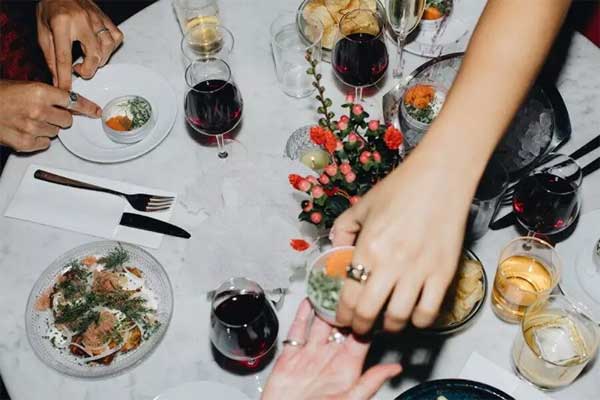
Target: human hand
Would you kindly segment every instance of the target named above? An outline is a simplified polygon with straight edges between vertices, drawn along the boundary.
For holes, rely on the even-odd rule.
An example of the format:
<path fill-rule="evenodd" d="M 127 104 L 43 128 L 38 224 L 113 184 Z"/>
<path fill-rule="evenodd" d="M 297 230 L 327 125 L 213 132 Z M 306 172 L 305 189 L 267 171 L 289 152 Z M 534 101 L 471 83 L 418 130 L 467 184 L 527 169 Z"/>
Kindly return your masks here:
<path fill-rule="evenodd" d="M 29 152 L 49 148 L 50 140 L 58 134 L 60 128 L 69 127 L 72 123 L 72 115 L 71 111 L 97 119 L 101 114 L 101 108 L 82 96 L 71 106 L 70 111 L 65 108 L 69 103 L 69 92 L 45 84 L 34 82 L 6 81 L 0 81 L 0 144 L 6 145 L 18 151 Z"/>
<path fill-rule="evenodd" d="M 364 334 L 369 331 L 385 304 L 389 299 L 384 315 L 384 329 L 388 331 L 399 331 L 411 320 L 416 327 L 426 327 L 434 322 L 447 289 L 455 273 L 461 252 L 466 219 L 472 196 L 470 181 L 451 171 L 452 167 L 435 152 L 417 154 L 417 150 L 389 176 L 375 186 L 355 205 L 342 214 L 335 222 L 331 232 L 334 245 L 356 245 L 353 257 L 353 265 L 362 265 L 370 271 L 367 281 L 362 284 L 348 278 L 344 283 L 337 311 L 337 321 L 346 326 L 351 326 L 355 333 Z"/>
<path fill-rule="evenodd" d="M 38 40 L 53 78 L 54 85 L 66 90 L 70 90 L 72 70 L 85 79 L 93 77 L 99 67 L 104 66 L 115 49 L 119 47 L 123 40 L 123 34 L 92 0 L 41 0 L 37 7 L 37 14 Z M 83 62 L 72 66 L 72 43 L 79 40 L 84 54 Z"/>
<path fill-rule="evenodd" d="M 300 346 L 286 345 L 278 358 L 265 386 L 262 397 L 263 400 L 281 399 L 292 400 L 357 400 L 370 399 L 384 383 L 388 379 L 400 373 L 402 369 L 399 364 L 385 364 L 374 366 L 362 374 L 363 365 L 369 347 L 369 343 L 361 342 L 351 335 L 341 343 L 329 340 L 334 328 L 315 316 L 308 334 L 308 327 L 313 313 L 310 303 L 305 299 L 300 306 L 288 334 L 288 338 L 307 344 Z"/>

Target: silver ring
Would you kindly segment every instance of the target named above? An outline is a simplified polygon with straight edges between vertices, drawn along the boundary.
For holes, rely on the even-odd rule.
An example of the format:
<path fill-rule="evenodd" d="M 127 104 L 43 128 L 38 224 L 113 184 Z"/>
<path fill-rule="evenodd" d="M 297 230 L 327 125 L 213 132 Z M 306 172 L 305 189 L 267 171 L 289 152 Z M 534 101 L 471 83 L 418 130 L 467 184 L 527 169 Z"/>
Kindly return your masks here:
<path fill-rule="evenodd" d="M 95 33 L 96 36 L 100 35 L 100 34 L 105 32 L 109 32 L 109 29 L 105 27 L 102 28 L 95 32 Z"/>
<path fill-rule="evenodd" d="M 75 92 L 70 91 L 69 94 L 68 102 L 65 108 L 70 110 L 77 102 L 79 98 L 79 95 Z"/>
<path fill-rule="evenodd" d="M 284 346 L 287 345 L 294 347 L 303 347 L 306 343 L 305 341 L 301 340 L 286 339 L 282 342 Z"/>
<path fill-rule="evenodd" d="M 363 283 L 366 282 L 371 272 L 362 264 L 355 265 L 357 266 L 351 265 L 347 266 L 346 273 L 347 277 L 359 283 Z"/>
<path fill-rule="evenodd" d="M 340 332 L 336 329 L 331 335 L 330 334 L 327 340 L 329 344 L 330 343 L 335 342 L 336 344 L 340 344 L 344 342 L 346 340 L 346 336 Z"/>

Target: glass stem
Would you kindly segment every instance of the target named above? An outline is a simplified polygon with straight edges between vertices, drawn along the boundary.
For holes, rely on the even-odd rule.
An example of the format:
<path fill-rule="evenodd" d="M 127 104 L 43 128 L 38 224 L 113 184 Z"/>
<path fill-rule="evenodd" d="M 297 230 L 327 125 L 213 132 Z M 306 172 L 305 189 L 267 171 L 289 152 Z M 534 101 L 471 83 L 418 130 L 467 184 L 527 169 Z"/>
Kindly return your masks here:
<path fill-rule="evenodd" d="M 397 35 L 397 46 L 398 60 L 397 65 L 395 70 L 394 68 L 393 74 L 394 78 L 400 80 L 403 78 L 404 66 L 404 59 L 403 55 L 404 47 L 406 39 L 406 36 L 402 30 Z"/>
<path fill-rule="evenodd" d="M 225 149 L 225 140 L 223 134 L 221 134 L 216 136 L 218 149 L 218 157 L 222 159 L 224 159 L 228 157 L 228 153 Z"/>
<path fill-rule="evenodd" d="M 363 87 L 361 86 L 362 87 L 357 87 L 353 88 L 355 89 L 354 103 L 357 104 L 362 104 L 363 100 Z"/>

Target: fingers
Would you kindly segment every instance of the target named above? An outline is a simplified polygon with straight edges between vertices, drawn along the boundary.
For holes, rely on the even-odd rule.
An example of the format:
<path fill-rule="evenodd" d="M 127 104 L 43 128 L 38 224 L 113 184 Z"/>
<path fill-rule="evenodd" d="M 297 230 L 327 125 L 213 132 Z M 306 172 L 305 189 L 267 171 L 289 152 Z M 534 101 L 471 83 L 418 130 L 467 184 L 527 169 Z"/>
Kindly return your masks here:
<path fill-rule="evenodd" d="M 451 279 L 447 279 L 438 275 L 432 277 L 426 281 L 420 298 L 412 316 L 412 321 L 415 326 L 419 328 L 429 327 L 435 320 L 437 316 L 446 291 Z"/>
<path fill-rule="evenodd" d="M 338 305 L 336 312 L 336 319 L 339 324 L 344 327 L 351 326 L 353 315 L 361 295 L 362 288 L 361 284 L 352 280 L 346 279 L 342 288 Z"/>
<path fill-rule="evenodd" d="M 93 77 L 101 63 L 103 58 L 98 37 L 90 30 L 81 35 L 80 40 L 81 47 L 84 54 L 83 63 L 77 64 L 73 67 L 73 70 L 85 79 L 89 79 Z M 110 36 L 105 34 L 102 36 Z"/>
<path fill-rule="evenodd" d="M 335 247 L 339 246 L 354 245 L 357 235 L 361 228 L 361 224 L 356 217 L 356 213 L 353 208 L 349 209 L 337 218 L 330 232 L 330 239 Z"/>
<path fill-rule="evenodd" d="M 58 82 L 57 77 L 55 49 L 52 34 L 48 27 L 41 21 L 40 10 L 38 6 L 37 17 L 37 22 L 38 42 L 42 51 L 49 70 L 50 70 L 52 76 L 53 84 L 56 86 Z"/>
<path fill-rule="evenodd" d="M 55 107 L 49 107 L 45 113 L 45 120 L 50 124 L 63 128 L 67 128 L 72 125 L 73 119 L 72 113 L 64 109 L 59 108 Z"/>
<path fill-rule="evenodd" d="M 327 323 L 320 318 L 316 317 L 313 319 L 311 329 L 308 340 L 308 345 L 315 347 L 322 345 L 327 343 L 330 335 L 332 333 L 333 327 Z"/>
<path fill-rule="evenodd" d="M 55 18 L 52 22 L 51 29 L 54 42 L 57 80 L 59 88 L 66 90 L 71 90 L 72 62 L 72 38 L 65 18 Z"/>
<path fill-rule="evenodd" d="M 28 127 L 27 132 L 34 137 L 41 136 L 45 137 L 52 138 L 57 136 L 59 131 L 59 127 L 45 122 L 37 121 L 27 121 L 25 125 Z"/>
<path fill-rule="evenodd" d="M 384 273 L 376 273 L 383 270 L 379 269 L 374 271 L 369 278 L 360 295 L 360 299 L 356 306 L 352 320 L 352 330 L 360 335 L 368 333 L 371 329 L 375 320 L 387 299 L 395 283 L 396 282 Z"/>
<path fill-rule="evenodd" d="M 417 282 L 410 276 L 406 276 L 398 281 L 391 297 L 384 315 L 384 329 L 387 331 L 396 332 L 402 330 L 406 325 L 410 318 L 411 314 L 416 302 L 421 288 L 421 283 Z"/>
<path fill-rule="evenodd" d="M 387 380 L 401 373 L 402 367 L 398 364 L 380 364 L 369 369 L 363 374 L 356 385 L 350 392 L 347 398 L 350 400 L 367 400 L 372 398 Z"/>
<path fill-rule="evenodd" d="M 43 136 L 34 136 L 13 130 L 8 129 L 2 131 L 2 143 L 10 147 L 19 152 L 32 152 L 47 149 L 50 145 L 50 138 Z"/>
<path fill-rule="evenodd" d="M 307 330 L 309 322 L 313 315 L 312 307 L 307 299 L 304 299 L 301 303 L 299 307 L 295 317 L 288 332 L 287 338 L 291 340 L 301 341 L 305 340 Z M 300 348 L 295 346 L 284 346 L 282 353 L 282 357 L 289 354 Z"/>
<path fill-rule="evenodd" d="M 99 118 L 102 113 L 102 109 L 95 103 L 89 100 L 81 95 L 78 95 L 77 101 L 71 106 L 70 111 L 93 118 Z M 65 104 L 68 102 L 68 98 L 67 98 L 63 104 Z"/>

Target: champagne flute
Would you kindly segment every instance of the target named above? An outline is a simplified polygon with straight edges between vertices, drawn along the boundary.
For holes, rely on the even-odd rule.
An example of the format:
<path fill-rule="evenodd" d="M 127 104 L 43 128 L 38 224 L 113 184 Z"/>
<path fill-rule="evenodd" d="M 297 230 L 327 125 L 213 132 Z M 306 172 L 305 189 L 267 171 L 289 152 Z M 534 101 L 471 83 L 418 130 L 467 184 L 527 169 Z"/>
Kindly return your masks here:
<path fill-rule="evenodd" d="M 397 42 L 398 62 L 396 67 L 393 72 L 393 76 L 399 80 L 403 78 L 404 63 L 403 52 L 407 36 L 417 27 L 421 19 L 425 6 L 425 0 L 387 0 L 387 11 L 388 21 L 397 38 Z"/>

